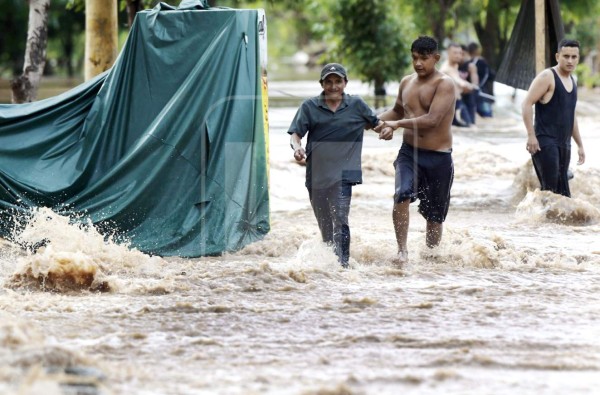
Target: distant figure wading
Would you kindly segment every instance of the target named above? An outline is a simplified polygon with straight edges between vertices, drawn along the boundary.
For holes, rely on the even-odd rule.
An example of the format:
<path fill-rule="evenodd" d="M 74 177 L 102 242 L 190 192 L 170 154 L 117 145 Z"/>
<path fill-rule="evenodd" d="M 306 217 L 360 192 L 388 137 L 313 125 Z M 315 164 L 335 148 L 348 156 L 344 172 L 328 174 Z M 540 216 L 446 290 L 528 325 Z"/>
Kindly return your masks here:
<path fill-rule="evenodd" d="M 527 151 L 532 155 L 532 160 L 536 174 L 541 184 L 541 190 L 546 190 L 569 197 L 570 195 L 568 170 L 571 156 L 571 137 L 578 146 L 578 165 L 583 164 L 585 160 L 585 154 L 576 116 L 575 110 L 577 99 L 577 87 L 572 74 L 579 61 L 579 41 L 564 39 L 559 43 L 556 55 L 557 65 L 543 71 L 535 77 L 522 104 L 522 115 L 528 136 L 526 146 Z M 533 109 L 535 104 L 535 126 L 533 122 Z"/>

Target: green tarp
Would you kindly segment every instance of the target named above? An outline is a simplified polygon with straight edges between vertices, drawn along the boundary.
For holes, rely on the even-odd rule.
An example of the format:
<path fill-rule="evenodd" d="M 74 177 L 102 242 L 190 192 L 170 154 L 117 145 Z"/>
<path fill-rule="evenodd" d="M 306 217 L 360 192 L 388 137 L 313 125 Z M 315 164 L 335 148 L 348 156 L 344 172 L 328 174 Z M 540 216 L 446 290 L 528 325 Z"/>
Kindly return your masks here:
<path fill-rule="evenodd" d="M 202 2 L 187 1 L 178 10 L 163 3 L 151 10 L 138 13 L 126 43 L 113 67 L 105 73 L 59 96 L 28 104 L 0 106 L 0 235 L 10 239 L 16 225 L 35 207 L 44 206 L 81 222 L 89 218 L 100 231 L 113 234 L 144 252 L 165 256 L 172 255 L 193 257 L 235 250 L 264 236 L 269 230 L 267 146 L 262 87 L 260 35 L 264 34 L 264 14 L 259 10 L 203 9 Z"/>

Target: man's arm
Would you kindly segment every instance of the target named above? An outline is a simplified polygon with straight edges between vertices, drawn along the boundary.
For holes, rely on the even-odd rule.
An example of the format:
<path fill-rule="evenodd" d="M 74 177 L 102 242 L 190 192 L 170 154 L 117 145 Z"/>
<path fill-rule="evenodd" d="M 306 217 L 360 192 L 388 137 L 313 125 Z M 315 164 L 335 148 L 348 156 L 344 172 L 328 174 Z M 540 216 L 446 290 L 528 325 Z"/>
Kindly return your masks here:
<path fill-rule="evenodd" d="M 294 151 L 294 158 L 298 161 L 300 161 L 305 158 L 306 154 L 304 148 L 302 148 L 301 140 L 301 136 L 300 135 L 296 133 L 292 133 L 290 137 L 290 144 L 292 148 Z"/>
<path fill-rule="evenodd" d="M 401 128 L 414 129 L 429 129 L 437 127 L 450 110 L 454 108 L 456 99 L 455 92 L 455 86 L 451 78 L 452 77 L 444 77 L 438 84 L 430 106 L 428 113 L 422 115 L 414 118 L 406 118 L 393 122 L 389 122 L 390 126 L 395 129 Z"/>
<path fill-rule="evenodd" d="M 398 120 L 404 118 L 405 114 L 404 108 L 402 100 L 402 92 L 403 86 L 407 79 L 411 76 L 405 76 L 401 81 L 397 97 L 393 107 L 390 109 L 378 115 L 379 119 L 383 121 L 374 130 L 380 134 L 379 138 L 385 140 L 391 140 L 393 137 L 393 133 L 396 128 L 391 127 L 390 123 L 387 121 L 391 121 Z"/>
<path fill-rule="evenodd" d="M 401 82 L 396 100 L 392 108 L 378 115 L 379 119 L 384 121 L 390 121 L 402 119 L 404 116 L 404 108 L 402 100 L 402 89 L 407 77 L 404 77 Z"/>
<path fill-rule="evenodd" d="M 539 143 L 536 137 L 533 122 L 533 107 L 535 103 L 542 99 L 543 96 L 547 93 L 551 86 L 551 81 L 550 76 L 545 70 L 537 76 L 533 80 L 525 98 L 522 103 L 522 117 L 528 135 L 526 147 L 527 151 L 532 155 L 539 151 L 540 151 Z"/>
<path fill-rule="evenodd" d="M 583 145 L 581 137 L 578 126 L 577 118 L 575 114 L 572 136 L 573 138 L 578 147 L 578 160 L 577 164 L 580 165 L 584 163 L 585 161 L 585 154 Z"/>
<path fill-rule="evenodd" d="M 479 77 L 477 67 L 472 61 L 470 64 L 469 62 L 468 69 L 471 83 L 474 87 L 476 90 L 479 86 Z"/>

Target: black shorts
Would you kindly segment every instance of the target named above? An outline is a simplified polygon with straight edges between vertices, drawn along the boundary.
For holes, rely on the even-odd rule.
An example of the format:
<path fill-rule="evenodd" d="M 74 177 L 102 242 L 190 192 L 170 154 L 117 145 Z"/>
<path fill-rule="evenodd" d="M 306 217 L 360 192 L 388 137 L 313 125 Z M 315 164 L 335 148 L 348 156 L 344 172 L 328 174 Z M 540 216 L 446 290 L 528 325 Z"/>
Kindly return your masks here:
<path fill-rule="evenodd" d="M 451 152 L 444 152 L 415 148 L 408 144 L 403 143 L 394 164 L 395 170 L 395 191 L 394 200 L 396 204 L 408 199 L 413 202 L 419 199 L 419 211 L 426 220 L 439 223 L 444 222 L 449 208 L 451 187 L 452 187 L 454 171 Z"/>

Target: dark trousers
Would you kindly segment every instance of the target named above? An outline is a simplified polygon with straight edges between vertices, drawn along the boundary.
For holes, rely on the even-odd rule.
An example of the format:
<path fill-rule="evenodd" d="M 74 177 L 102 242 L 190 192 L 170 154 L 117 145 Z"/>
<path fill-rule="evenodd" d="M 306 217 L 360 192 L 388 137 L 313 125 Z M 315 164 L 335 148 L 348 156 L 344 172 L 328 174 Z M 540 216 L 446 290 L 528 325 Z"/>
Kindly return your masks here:
<path fill-rule="evenodd" d="M 547 190 L 565 196 L 570 197 L 570 190 L 568 180 L 569 180 L 568 169 L 570 162 L 571 152 L 570 147 L 566 147 L 553 145 L 545 146 L 532 156 L 533 163 L 536 174 L 541 185 L 541 190 Z"/>
<path fill-rule="evenodd" d="M 478 95 L 477 95 L 476 99 L 477 113 L 482 117 L 492 117 L 493 115 L 491 102 Z"/>
<path fill-rule="evenodd" d="M 466 104 L 462 99 L 457 99 L 455 106 L 455 113 L 453 121 L 453 126 L 467 127 L 474 123 L 472 119 L 470 118 L 470 114 Z"/>
<path fill-rule="evenodd" d="M 350 250 L 350 230 L 348 220 L 352 191 L 352 184 L 339 182 L 327 188 L 320 189 L 308 187 L 310 201 L 321 233 L 323 242 L 334 245 L 336 255 L 343 266 L 347 266 L 349 260 Z"/>
<path fill-rule="evenodd" d="M 465 108 L 469 115 L 469 122 L 474 125 L 476 121 L 477 99 L 477 91 L 472 91 L 474 92 L 462 94 L 462 101 L 464 102 Z"/>

